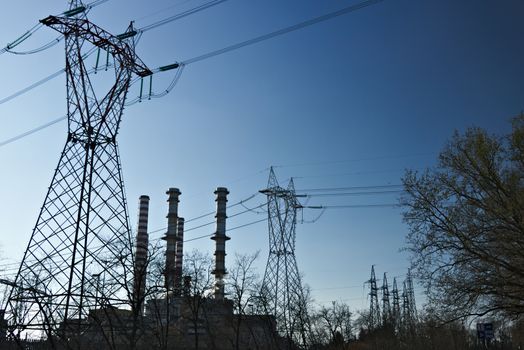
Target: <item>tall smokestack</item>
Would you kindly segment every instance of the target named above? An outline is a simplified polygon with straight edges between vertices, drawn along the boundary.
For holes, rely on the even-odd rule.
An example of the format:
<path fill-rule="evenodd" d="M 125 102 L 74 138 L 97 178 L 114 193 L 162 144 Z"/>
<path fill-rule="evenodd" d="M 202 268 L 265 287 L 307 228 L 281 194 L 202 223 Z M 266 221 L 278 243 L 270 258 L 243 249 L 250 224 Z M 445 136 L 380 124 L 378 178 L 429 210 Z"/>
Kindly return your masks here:
<path fill-rule="evenodd" d="M 146 283 L 147 262 L 148 248 L 148 234 L 147 230 L 148 224 L 148 217 L 149 197 L 143 194 L 139 199 L 139 204 L 138 227 L 136 241 L 134 287 L 135 302 L 140 314 L 143 314 L 144 299 Z"/>
<path fill-rule="evenodd" d="M 225 242 L 230 239 L 230 238 L 225 235 L 226 229 L 226 207 L 228 191 L 227 188 L 222 187 L 218 187 L 214 193 L 216 196 L 217 209 L 216 214 L 216 230 L 215 234 L 211 239 L 215 240 L 216 245 L 215 254 L 215 268 L 212 273 L 215 275 L 215 298 L 220 300 L 224 299 L 224 277 L 226 273 L 225 264 L 225 258 L 226 254 L 225 249 Z"/>
<path fill-rule="evenodd" d="M 184 218 L 179 217 L 178 220 L 176 245 L 175 266 L 175 294 L 179 297 L 181 294 L 182 289 L 183 259 L 183 247 L 184 225 Z"/>
<path fill-rule="evenodd" d="M 178 188 L 170 188 L 166 193 L 168 196 L 168 212 L 167 216 L 168 222 L 168 226 L 166 234 L 163 238 L 167 242 L 166 247 L 165 279 L 165 285 L 169 292 L 175 290 L 175 283 L 176 279 L 175 272 L 176 246 L 177 232 L 178 209 L 179 197 L 181 193 Z"/>

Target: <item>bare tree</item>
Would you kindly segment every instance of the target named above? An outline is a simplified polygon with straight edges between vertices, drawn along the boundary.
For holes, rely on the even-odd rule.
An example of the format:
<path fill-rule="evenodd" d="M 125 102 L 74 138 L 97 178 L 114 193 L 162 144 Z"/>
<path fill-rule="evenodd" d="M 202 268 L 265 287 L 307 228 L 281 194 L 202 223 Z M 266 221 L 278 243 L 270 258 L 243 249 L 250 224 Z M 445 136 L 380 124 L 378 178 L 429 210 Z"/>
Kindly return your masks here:
<path fill-rule="evenodd" d="M 486 131 L 476 128 L 469 129 L 463 135 L 456 133 L 440 155 L 438 167 L 430 169 L 420 174 L 409 170 L 403 178 L 406 194 L 401 201 L 405 208 L 404 219 L 410 229 L 407 239 L 412 257 L 412 265 L 416 269 L 417 277 L 425 284 L 429 303 L 434 306 L 440 318 L 448 321 L 468 316 L 498 312 L 510 315 L 520 315 L 524 310 L 524 115 L 513 119 L 512 133 L 504 136 L 489 135 Z"/>
<path fill-rule="evenodd" d="M 186 286 L 185 295 L 185 304 L 190 312 L 185 315 L 191 325 L 191 331 L 194 335 L 194 348 L 199 349 L 200 334 L 206 331 L 206 317 L 205 312 L 206 300 L 213 290 L 213 282 L 214 280 L 212 275 L 213 263 L 212 259 L 208 254 L 204 254 L 196 250 L 192 250 L 184 259 L 184 276 L 190 277 L 190 286 Z"/>
<path fill-rule="evenodd" d="M 139 266 L 134 263 L 134 259 L 130 259 L 125 255 L 132 254 L 131 247 L 119 247 L 123 254 L 113 260 L 108 260 L 103 271 L 93 275 L 93 281 L 88 291 L 92 297 L 97 299 L 96 307 L 90 313 L 89 322 L 96 339 L 103 342 L 111 349 L 117 349 L 123 347 L 127 349 L 138 349 L 148 334 L 157 332 L 159 328 L 167 326 L 161 318 L 145 318 L 144 311 L 148 300 L 163 300 L 167 301 L 165 288 L 163 282 L 163 270 L 162 266 L 163 251 L 160 244 L 153 245 L 149 244 L 146 261 Z M 118 308 L 109 300 L 106 293 L 119 290 L 121 302 Z M 122 269 L 123 273 L 117 278 L 105 272 L 114 269 Z"/>
<path fill-rule="evenodd" d="M 317 340 L 324 344 L 338 344 L 342 339 L 342 343 L 349 342 L 352 336 L 352 326 L 351 317 L 352 315 L 350 311 L 349 305 L 341 302 L 333 301 L 330 306 L 321 306 L 319 310 L 313 314 L 313 318 L 316 332 L 321 338 Z"/>
<path fill-rule="evenodd" d="M 229 271 L 228 276 L 227 291 L 229 296 L 233 302 L 233 306 L 236 317 L 233 322 L 233 326 L 235 335 L 234 346 L 237 350 L 241 348 L 241 328 L 244 316 L 251 312 L 259 293 L 260 287 L 260 278 L 254 266 L 255 263 L 259 256 L 259 251 L 253 254 L 235 254 L 235 259 L 232 267 Z M 255 337 L 251 328 L 249 330 L 256 345 L 256 335 Z"/>

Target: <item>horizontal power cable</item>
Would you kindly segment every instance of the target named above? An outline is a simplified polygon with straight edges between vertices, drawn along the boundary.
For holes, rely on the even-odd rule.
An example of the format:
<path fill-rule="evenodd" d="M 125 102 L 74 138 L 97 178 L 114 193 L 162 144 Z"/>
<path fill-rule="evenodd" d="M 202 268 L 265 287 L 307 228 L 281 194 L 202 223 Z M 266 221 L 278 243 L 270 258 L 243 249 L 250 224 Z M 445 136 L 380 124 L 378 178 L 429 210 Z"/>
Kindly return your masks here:
<path fill-rule="evenodd" d="M 282 35 L 340 16 L 366 7 L 384 1 L 382 0 L 368 0 L 362 2 L 325 15 L 301 22 L 297 24 L 290 26 L 241 42 L 213 51 L 179 62 L 174 62 L 152 70 L 153 74 L 172 69 L 182 68 L 190 64 L 204 60 L 229 52 L 273 38 Z M 172 82 L 168 88 L 162 92 L 160 97 L 167 95 L 172 90 L 176 83 L 177 82 Z M 129 104 L 133 104 L 140 101 L 142 97 L 136 98 Z M 178 80 L 179 76 L 174 78 Z"/>
<path fill-rule="evenodd" d="M 0 142 L 0 147 L 1 147 L 16 141 L 20 139 L 35 133 L 60 122 L 67 119 L 67 116 L 63 116 L 59 118 L 58 118 L 47 123 L 37 127 L 18 135 Z"/>
<path fill-rule="evenodd" d="M 182 63 L 186 65 L 194 63 L 232 51 L 270 39 L 285 34 L 325 21 L 335 18 L 378 3 L 385 0 L 367 0 L 330 13 L 307 20 L 254 38 L 217 50 L 189 59 L 182 61 Z"/>
<path fill-rule="evenodd" d="M 163 8 L 161 8 L 151 13 L 146 14 L 134 19 L 135 22 L 138 22 L 150 17 L 160 14 L 162 14 L 171 9 L 181 6 L 194 0 L 183 0 L 183 1 L 168 6 Z"/>
<path fill-rule="evenodd" d="M 249 196 L 248 197 L 237 202 L 229 205 L 226 207 L 227 209 L 240 205 L 242 205 L 247 202 L 259 195 L 259 193 L 256 193 Z M 211 215 L 216 214 L 216 211 L 213 211 L 188 219 L 184 221 L 186 223 L 198 220 Z M 156 233 L 167 230 L 167 226 L 162 228 L 153 230 L 154 231 L 149 231 L 148 234 Z M 194 227 L 183 231 L 186 232 L 192 230 L 194 230 L 201 227 L 195 227 Z M 202 227 L 215 223 L 215 221 L 207 223 L 201 226 Z M 229 218 L 240 215 L 241 214 L 233 214 L 233 215 L 229 217 Z M 244 213 L 248 211 L 243 212 Z"/>
<path fill-rule="evenodd" d="M 49 81 L 61 75 L 65 72 L 65 69 L 61 69 L 57 71 L 32 84 L 8 96 L 4 98 L 0 99 L 0 104 L 3 104 L 15 98 L 20 96 L 33 89 L 44 84 Z"/>
<path fill-rule="evenodd" d="M 315 192 L 319 191 L 323 192 L 336 191 L 341 191 L 364 190 L 381 189 L 396 188 L 402 188 L 403 184 L 393 185 L 387 184 L 389 185 L 383 185 L 361 186 L 342 187 L 322 188 L 316 188 L 300 189 L 296 189 L 295 192 Z"/>
<path fill-rule="evenodd" d="M 18 270 L 20 262 L 13 262 L 11 263 L 0 263 L 0 269 L 0 273 L 4 274 L 4 271 L 14 270 Z M 259 195 L 259 193 L 255 193 L 239 201 L 229 205 L 225 208 L 231 208 L 240 205 L 249 201 Z M 216 214 L 216 211 L 213 211 L 204 215 L 186 220 L 185 222 L 188 222 L 214 214 Z M 149 235 L 167 230 L 167 226 L 159 229 L 148 231 Z M 192 228 L 183 231 L 186 232 L 197 229 L 201 227 L 194 227 Z M 210 225 L 216 223 L 216 221 L 215 221 L 202 225 L 202 227 Z M 236 213 L 229 217 L 229 218 L 241 215 L 240 213 Z M 13 268 L 9 268 L 1 270 L 4 267 L 8 266 L 12 266 L 16 266 Z M 157 241 L 161 239 L 161 237 L 156 238 L 150 240 L 152 241 Z M 28 260 L 28 262 L 36 262 L 36 260 Z M 233 228 L 229 230 L 233 230 L 237 228 Z M 247 212 L 246 210 L 242 214 Z M 94 248 L 98 249 L 99 247 Z"/>
<path fill-rule="evenodd" d="M 33 89 L 44 84 L 53 79 L 65 73 L 66 69 L 65 68 L 57 71 L 30 85 L 0 100 L 0 104 L 3 104 L 15 98 L 20 96 Z M 96 51 L 96 47 L 93 47 L 84 54 L 82 58 L 85 59 L 87 58 Z M 95 68 L 88 71 L 87 74 L 96 73 L 97 69 Z M 112 66 L 108 63 L 108 67 Z"/>
<path fill-rule="evenodd" d="M 158 26 L 187 16 L 191 14 L 199 12 L 205 9 L 228 0 L 214 0 L 181 13 L 164 20 L 163 24 L 155 23 L 146 27 L 137 29 L 135 35 L 136 35 L 148 30 L 158 27 Z M 22 95 L 31 90 L 46 83 L 47 82 L 59 76 L 65 72 L 65 68 L 54 73 L 0 100 L 0 105 Z M 159 94 L 149 94 L 148 98 L 156 98 L 165 96 L 169 92 L 170 92 L 178 80 L 179 76 L 178 74 L 165 91 Z M 63 37 L 57 37 L 56 39 L 37 49 L 33 50 L 35 52 L 14 52 L 20 54 L 36 53 L 42 51 L 46 48 L 53 46 L 59 42 Z M 90 6 L 93 7 L 109 0 L 102 0 L 93 2 Z M 157 68 L 157 72 L 165 71 L 165 66 Z M 138 100 L 131 103 L 138 102 L 142 99 L 137 99 Z M 37 26 L 40 28 L 41 24 Z M 91 50 L 91 53 L 95 50 Z M 169 19 L 169 21 L 165 21 Z M 92 72 L 96 72 L 96 70 Z"/>
<path fill-rule="evenodd" d="M 267 218 L 263 218 L 263 219 L 258 220 L 248 223 L 241 225 L 228 229 L 226 229 L 226 233 L 231 231 L 235 230 L 249 226 L 269 220 Z M 209 234 L 193 238 L 185 240 L 184 239 L 184 243 L 201 239 L 214 236 L 216 234 L 214 233 L 210 234 Z"/>
<path fill-rule="evenodd" d="M 366 204 L 358 205 L 360 204 L 354 205 L 323 205 L 313 206 L 315 205 L 301 206 L 299 204 L 298 208 L 309 209 L 340 209 L 349 208 L 347 209 L 356 208 L 388 208 L 386 207 L 395 208 L 399 208 L 402 206 L 399 204 L 387 203 L 389 204 Z"/>
<path fill-rule="evenodd" d="M 385 190 L 381 191 L 377 191 L 355 192 L 349 192 L 331 193 L 327 193 L 303 194 L 299 196 L 314 197 L 324 197 L 345 196 L 355 196 L 372 195 L 391 194 L 395 194 L 402 193 L 405 191 L 401 190 Z"/>
<path fill-rule="evenodd" d="M 352 12 L 378 3 L 385 0 L 367 0 L 351 6 L 346 7 L 340 10 L 323 15 L 276 31 L 220 49 L 179 62 L 174 62 L 170 64 L 162 66 L 152 70 L 154 74 L 167 71 L 173 69 L 181 68 L 187 65 L 207 59 L 251 45 L 294 31 Z M 36 87 L 41 85 L 57 76 L 61 75 L 65 70 L 63 69 L 55 73 L 30 86 L 19 91 L 5 98 L 0 100 L 0 104 L 4 103 Z M 162 94 L 162 97 L 168 94 L 176 84 L 180 75 L 175 75 L 175 79 Z M 131 103 L 136 103 L 133 99 Z M 149 93 L 152 96 L 156 94 Z M 136 101 L 140 101 L 141 97 Z M 20 139 L 18 136 L 14 138 Z M 37 128 L 40 130 L 43 128 Z"/>
<path fill-rule="evenodd" d="M 185 11 L 166 18 L 140 28 L 136 30 L 138 33 L 142 33 L 174 21 L 199 12 L 227 1 L 228 0 L 212 0 L 205 3 Z"/>

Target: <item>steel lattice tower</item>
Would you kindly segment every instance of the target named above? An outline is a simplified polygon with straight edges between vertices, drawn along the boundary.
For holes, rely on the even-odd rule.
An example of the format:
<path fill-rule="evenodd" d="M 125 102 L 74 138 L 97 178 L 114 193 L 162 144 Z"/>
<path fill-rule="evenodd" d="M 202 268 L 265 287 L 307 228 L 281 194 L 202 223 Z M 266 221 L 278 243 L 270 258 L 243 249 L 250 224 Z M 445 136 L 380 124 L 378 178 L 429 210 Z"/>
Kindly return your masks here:
<path fill-rule="evenodd" d="M 397 333 L 400 329 L 401 321 L 400 300 L 398 288 L 396 280 L 394 277 L 393 282 L 393 287 L 392 291 L 393 299 L 393 304 L 392 315 L 395 328 L 395 330 Z"/>
<path fill-rule="evenodd" d="M 373 330 L 379 327 L 381 322 L 380 313 L 380 309 L 378 299 L 378 290 L 376 277 L 374 267 L 372 264 L 370 280 L 366 282 L 370 284 L 370 294 L 369 292 L 370 300 L 370 309 L 369 322 L 370 330 Z"/>
<path fill-rule="evenodd" d="M 44 336 L 52 343 L 61 339 L 70 339 L 84 332 L 89 311 L 101 306 L 115 306 L 124 303 L 129 304 L 129 298 L 119 292 L 124 281 L 129 281 L 133 261 L 132 244 L 118 148 L 116 141 L 124 105 L 132 74 L 143 77 L 152 73 L 135 55 L 134 44 L 112 35 L 88 21 L 83 12 L 74 9 L 86 9 L 80 0 L 71 1 L 69 16 L 58 17 L 50 16 L 40 21 L 64 35 L 66 54 L 68 132 L 66 142 L 26 250 L 7 304 L 10 336 L 19 339 L 21 331 L 30 336 Z M 114 61 L 115 81 L 107 92 L 95 90 L 84 61 L 88 53 L 98 49 L 106 51 Z M 128 34 L 134 29 L 130 26 Z"/>
<path fill-rule="evenodd" d="M 389 288 L 387 278 L 387 276 L 385 272 L 383 275 L 383 283 L 381 288 L 382 292 L 382 325 L 385 326 L 389 324 L 391 320 L 392 316 L 391 317 L 390 296 Z"/>
<path fill-rule="evenodd" d="M 416 325 L 418 317 L 417 314 L 413 281 L 410 269 L 408 269 L 406 280 L 404 282 L 403 298 L 404 306 L 403 305 L 404 321 L 405 324 L 413 333 L 416 329 Z"/>
<path fill-rule="evenodd" d="M 269 252 L 263 283 L 263 294 L 266 298 L 268 311 L 276 316 L 278 332 L 289 340 L 305 346 L 309 335 L 309 320 L 299 272 L 297 265 L 295 254 L 296 226 L 297 210 L 300 206 L 295 193 L 293 180 L 291 179 L 286 189 L 280 187 L 272 167 L 269 175 L 268 188 L 260 191 L 267 196 L 268 202 Z"/>

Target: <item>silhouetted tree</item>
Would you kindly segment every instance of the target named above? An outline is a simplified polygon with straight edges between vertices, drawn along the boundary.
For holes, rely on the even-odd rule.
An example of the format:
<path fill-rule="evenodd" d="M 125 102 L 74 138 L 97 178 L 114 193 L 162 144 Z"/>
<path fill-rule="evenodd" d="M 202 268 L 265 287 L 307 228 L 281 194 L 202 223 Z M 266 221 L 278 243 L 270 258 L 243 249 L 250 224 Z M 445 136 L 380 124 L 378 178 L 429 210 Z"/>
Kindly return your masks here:
<path fill-rule="evenodd" d="M 240 340 L 242 323 L 245 315 L 251 312 L 248 308 L 252 308 L 258 295 L 260 288 L 260 278 L 255 269 L 254 264 L 259 256 L 259 252 L 252 254 L 236 254 L 234 262 L 228 273 L 228 282 L 226 286 L 228 296 L 233 302 L 233 306 L 236 317 L 233 325 L 235 336 L 234 345 L 236 350 L 241 348 Z"/>
<path fill-rule="evenodd" d="M 191 278 L 189 289 L 185 291 L 185 303 L 189 310 L 189 314 L 182 316 L 187 318 L 191 325 L 191 330 L 194 334 L 194 344 L 195 350 L 199 348 L 200 335 L 206 328 L 205 304 L 214 287 L 213 284 L 214 279 L 212 275 L 213 265 L 213 259 L 207 254 L 194 250 L 184 257 L 184 275 Z"/>
<path fill-rule="evenodd" d="M 403 179 L 406 194 L 401 201 L 405 209 L 404 218 L 410 229 L 407 239 L 417 277 L 424 283 L 428 296 L 428 301 L 434 308 L 440 318 L 448 321 L 471 315 L 482 315 L 498 312 L 511 315 L 518 315 L 524 313 L 524 128 L 524 115 L 513 119 L 511 134 L 501 136 L 491 135 L 479 128 L 470 128 L 463 134 L 456 133 L 440 154 L 438 166 L 421 173 L 408 170 Z"/>

